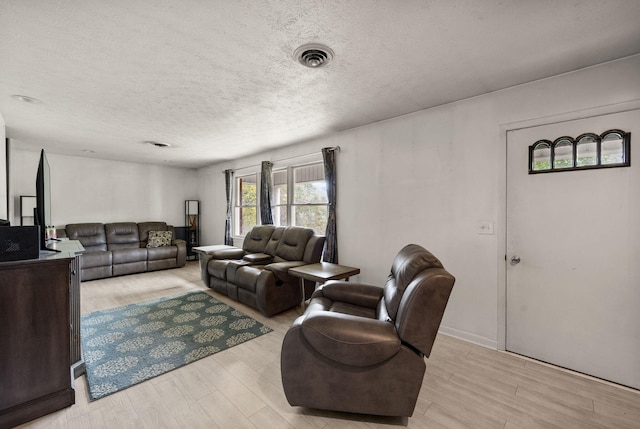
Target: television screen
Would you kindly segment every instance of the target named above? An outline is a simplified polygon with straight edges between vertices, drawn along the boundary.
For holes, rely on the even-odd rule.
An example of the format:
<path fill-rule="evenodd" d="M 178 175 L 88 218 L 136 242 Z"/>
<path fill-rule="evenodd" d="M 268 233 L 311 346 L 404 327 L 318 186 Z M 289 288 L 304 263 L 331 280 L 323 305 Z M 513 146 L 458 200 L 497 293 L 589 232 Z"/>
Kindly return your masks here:
<path fill-rule="evenodd" d="M 35 222 L 40 228 L 40 248 L 43 250 L 49 250 L 46 245 L 46 234 L 47 226 L 52 225 L 51 216 L 51 202 L 50 179 L 50 170 L 48 161 L 44 149 L 41 152 L 39 164 L 36 179 L 36 197 Z"/>

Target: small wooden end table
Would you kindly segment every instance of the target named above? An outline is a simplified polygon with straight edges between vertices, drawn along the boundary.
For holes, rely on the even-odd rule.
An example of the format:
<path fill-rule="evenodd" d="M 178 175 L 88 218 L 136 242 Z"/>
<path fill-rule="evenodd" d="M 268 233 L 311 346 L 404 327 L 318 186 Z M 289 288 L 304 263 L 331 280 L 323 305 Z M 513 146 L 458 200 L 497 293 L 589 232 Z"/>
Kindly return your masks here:
<path fill-rule="evenodd" d="M 329 280 L 339 280 L 344 279 L 348 281 L 350 277 L 360 273 L 360 269 L 358 268 L 323 262 L 306 265 L 298 267 L 290 268 L 287 273 L 300 278 L 300 282 L 302 298 L 301 306 L 304 311 L 304 308 L 306 299 L 305 294 L 304 279 L 320 283 L 321 284 Z"/>

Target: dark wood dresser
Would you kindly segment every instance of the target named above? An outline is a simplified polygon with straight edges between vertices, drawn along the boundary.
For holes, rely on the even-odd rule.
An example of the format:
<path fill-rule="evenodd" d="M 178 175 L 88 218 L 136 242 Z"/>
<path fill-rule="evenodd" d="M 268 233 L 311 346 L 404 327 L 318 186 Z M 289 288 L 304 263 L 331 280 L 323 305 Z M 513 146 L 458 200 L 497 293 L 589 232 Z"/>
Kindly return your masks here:
<path fill-rule="evenodd" d="M 0 428 L 8 428 L 37 418 L 75 403 L 74 378 L 83 371 L 80 343 L 80 254 L 84 250 L 78 241 L 67 240 L 53 244 L 61 253 L 41 252 L 39 259 L 7 262 L 0 262 Z"/>

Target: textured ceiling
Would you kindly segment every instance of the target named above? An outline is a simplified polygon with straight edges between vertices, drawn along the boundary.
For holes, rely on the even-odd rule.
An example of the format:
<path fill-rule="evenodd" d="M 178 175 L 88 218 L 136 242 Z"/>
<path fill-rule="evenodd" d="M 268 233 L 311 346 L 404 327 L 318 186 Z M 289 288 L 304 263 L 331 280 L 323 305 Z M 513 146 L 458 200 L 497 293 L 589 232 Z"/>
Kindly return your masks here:
<path fill-rule="evenodd" d="M 0 5 L 0 112 L 6 124 L 8 137 L 14 139 L 18 148 L 98 158 L 199 167 L 282 146 L 634 54 L 640 52 L 640 0 L 512 0 L 423 1 L 409 0 L 282 0 L 278 1 L 180 0 L 168 1 L 102 0 L 63 1 L 49 0 L 1 0 Z M 307 69 L 294 60 L 292 54 L 299 44 L 321 42 L 335 50 L 334 61 L 322 69 Z M 23 103 L 11 97 L 14 93 L 38 98 L 42 103 Z M 162 150 L 142 142 L 151 140 L 173 145 Z"/>

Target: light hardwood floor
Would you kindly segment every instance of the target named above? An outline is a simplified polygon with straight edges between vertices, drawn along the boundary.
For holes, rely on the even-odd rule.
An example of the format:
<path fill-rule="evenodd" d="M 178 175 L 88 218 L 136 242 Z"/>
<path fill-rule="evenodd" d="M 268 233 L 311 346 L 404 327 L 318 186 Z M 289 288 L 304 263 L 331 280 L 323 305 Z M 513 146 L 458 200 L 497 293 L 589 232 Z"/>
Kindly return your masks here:
<path fill-rule="evenodd" d="M 198 290 L 204 290 L 257 319 L 275 331 L 268 334 L 206 358 L 94 402 L 88 402 L 85 376 L 76 380 L 76 405 L 23 425 L 22 428 L 273 428 L 375 428 L 401 426 L 413 428 L 640 428 L 640 392 L 593 379 L 511 354 L 491 350 L 444 335 L 439 335 L 430 359 L 414 415 L 407 419 L 354 415 L 290 407 L 285 398 L 280 379 L 279 357 L 282 338 L 299 311 L 295 309 L 271 318 L 265 318 L 258 312 L 207 289 L 200 280 L 197 262 L 189 262 L 185 268 L 87 282 L 82 284 L 82 313 Z"/>

